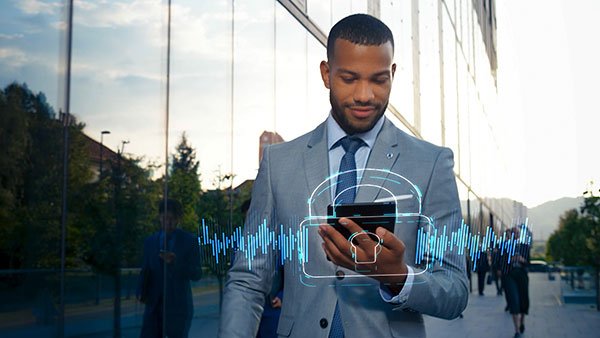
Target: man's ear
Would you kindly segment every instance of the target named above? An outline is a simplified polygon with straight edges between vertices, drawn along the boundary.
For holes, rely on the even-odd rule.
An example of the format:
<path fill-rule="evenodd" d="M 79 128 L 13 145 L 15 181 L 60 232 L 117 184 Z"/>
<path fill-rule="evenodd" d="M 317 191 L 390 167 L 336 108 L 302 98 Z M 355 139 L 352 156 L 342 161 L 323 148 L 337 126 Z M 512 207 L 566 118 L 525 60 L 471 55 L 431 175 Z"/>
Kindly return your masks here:
<path fill-rule="evenodd" d="M 396 65 L 394 62 L 392 65 L 392 71 L 391 69 L 392 75 L 392 80 L 393 80 L 396 69 Z"/>
<path fill-rule="evenodd" d="M 323 82 L 324 82 L 324 86 L 328 89 L 330 89 L 330 68 L 328 62 L 327 62 L 323 60 L 320 64 L 320 70 Z"/>

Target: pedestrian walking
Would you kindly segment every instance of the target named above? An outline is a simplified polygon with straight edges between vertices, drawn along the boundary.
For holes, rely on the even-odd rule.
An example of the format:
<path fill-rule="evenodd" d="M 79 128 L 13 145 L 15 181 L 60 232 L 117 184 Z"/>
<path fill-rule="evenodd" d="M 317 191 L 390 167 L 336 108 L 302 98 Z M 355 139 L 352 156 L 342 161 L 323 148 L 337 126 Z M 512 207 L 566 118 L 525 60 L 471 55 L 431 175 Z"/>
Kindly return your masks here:
<path fill-rule="evenodd" d="M 514 254 L 505 252 L 505 257 L 508 261 L 502 272 L 503 276 L 502 283 L 505 290 L 509 311 L 513 318 L 513 322 L 515 330 L 515 338 L 521 337 L 525 330 L 525 317 L 528 313 L 529 307 L 529 287 L 528 268 L 530 260 L 530 254 L 531 232 L 528 231 L 525 225 L 521 225 L 521 227 L 514 227 L 511 232 L 512 244 L 514 247 Z"/>

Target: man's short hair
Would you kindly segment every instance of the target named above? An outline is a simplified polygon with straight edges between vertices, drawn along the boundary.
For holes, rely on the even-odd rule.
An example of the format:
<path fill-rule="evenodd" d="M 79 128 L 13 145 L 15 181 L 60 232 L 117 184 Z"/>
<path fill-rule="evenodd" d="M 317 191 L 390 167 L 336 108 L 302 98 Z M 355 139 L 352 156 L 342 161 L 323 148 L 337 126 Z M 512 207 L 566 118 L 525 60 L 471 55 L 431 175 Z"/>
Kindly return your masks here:
<path fill-rule="evenodd" d="M 167 199 L 167 212 L 169 212 L 178 219 L 182 217 L 183 213 L 183 209 L 181 203 L 178 201 L 174 199 Z M 162 199 L 158 201 L 159 207 L 159 214 L 164 214 L 165 208 L 165 203 L 164 199 Z"/>
<path fill-rule="evenodd" d="M 359 45 L 372 46 L 378 46 L 390 41 L 392 46 L 392 52 L 394 49 L 394 44 L 393 35 L 390 29 L 380 20 L 370 15 L 364 14 L 355 14 L 344 18 L 335 24 L 331 29 L 328 37 L 327 46 L 327 54 L 328 60 L 332 60 L 334 55 L 334 44 L 337 39 L 343 39 Z"/>

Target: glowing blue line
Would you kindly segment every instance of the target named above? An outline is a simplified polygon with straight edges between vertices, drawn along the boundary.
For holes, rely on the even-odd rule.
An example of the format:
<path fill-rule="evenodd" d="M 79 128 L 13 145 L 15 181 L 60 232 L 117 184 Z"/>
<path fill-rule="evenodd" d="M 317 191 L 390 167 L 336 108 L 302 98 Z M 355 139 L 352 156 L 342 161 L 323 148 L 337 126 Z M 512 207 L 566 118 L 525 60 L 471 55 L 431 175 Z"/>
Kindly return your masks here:
<path fill-rule="evenodd" d="M 299 276 L 299 279 L 302 284 L 308 287 L 317 287 L 314 285 L 310 285 L 303 282 L 302 277 L 303 276 Z M 307 276 L 305 277 L 308 279 L 311 277 Z"/>
<path fill-rule="evenodd" d="M 317 195 L 318 196 L 319 196 L 325 191 L 329 189 L 335 185 L 336 185 L 342 181 L 337 181 L 339 182 L 336 182 L 332 184 L 320 191 Z"/>
<path fill-rule="evenodd" d="M 418 193 L 419 197 L 423 196 L 422 195 L 420 190 L 418 186 L 415 184 L 414 186 Z"/>
<path fill-rule="evenodd" d="M 417 230 L 417 253 L 415 256 L 415 264 L 419 264 L 419 252 L 421 248 L 420 246 L 421 244 L 421 232 L 422 228 L 419 228 L 418 232 Z"/>
<path fill-rule="evenodd" d="M 445 239 L 443 242 L 443 247 L 442 251 L 440 255 L 440 266 L 443 266 L 444 252 L 446 251 L 447 247 L 447 242 L 446 229 L 446 225 L 444 225 L 443 235 L 442 235 Z"/>

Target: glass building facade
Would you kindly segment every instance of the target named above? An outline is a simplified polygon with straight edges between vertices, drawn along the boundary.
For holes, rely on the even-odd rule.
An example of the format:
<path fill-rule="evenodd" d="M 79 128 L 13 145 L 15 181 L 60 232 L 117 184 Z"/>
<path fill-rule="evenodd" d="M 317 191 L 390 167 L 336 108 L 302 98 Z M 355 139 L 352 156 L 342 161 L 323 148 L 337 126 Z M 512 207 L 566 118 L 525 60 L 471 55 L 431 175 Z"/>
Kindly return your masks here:
<path fill-rule="evenodd" d="M 3 156 L 2 192 L 6 197 L 0 215 L 4 223 L 0 273 L 1 298 L 7 300 L 0 307 L 0 336 L 113 335 L 113 331 L 136 336 L 142 324 L 143 305 L 134 300 L 141 267 L 144 238 L 159 229 L 157 203 L 166 196 L 177 196 L 185 207 L 181 227 L 197 235 L 203 220 L 210 226 L 232 228 L 242 225 L 239 209 L 258 170 L 261 148 L 278 140 L 291 140 L 309 131 L 326 119 L 331 104 L 319 74 L 319 63 L 326 58 L 326 34 L 337 20 L 354 13 L 370 13 L 385 22 L 394 33 L 396 73 L 386 117 L 407 133 L 453 150 L 463 217 L 475 235 L 489 225 L 499 232 L 527 214 L 524 205 L 511 199 L 515 187 L 510 186 L 511 164 L 505 146 L 510 136 L 510 126 L 497 107 L 496 71 L 497 67 L 496 24 L 493 0 L 284 0 L 150 1 L 132 0 L 108 1 L 76 1 L 69 21 L 69 2 L 35 1 L 5 2 L 0 5 L 0 57 L 3 118 L 7 126 L 22 124 L 23 144 L 3 136 L 4 143 L 16 147 L 17 157 L 7 149 Z M 206 337 L 216 334 L 219 310 L 219 290 L 226 267 L 207 263 L 210 253 L 205 253 L 202 279 L 192 282 L 195 308 L 191 332 L 206 332 Z M 199 185 L 188 192 L 178 180 L 175 165 L 193 153 L 191 166 Z M 13 103 L 28 119 L 24 122 L 8 114 Z M 28 158 L 27 153 L 51 156 L 43 162 Z M 39 122 L 44 106 L 48 122 Z M 67 176 L 63 160 L 67 151 Z"/>

